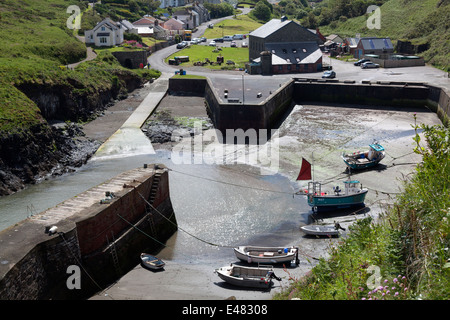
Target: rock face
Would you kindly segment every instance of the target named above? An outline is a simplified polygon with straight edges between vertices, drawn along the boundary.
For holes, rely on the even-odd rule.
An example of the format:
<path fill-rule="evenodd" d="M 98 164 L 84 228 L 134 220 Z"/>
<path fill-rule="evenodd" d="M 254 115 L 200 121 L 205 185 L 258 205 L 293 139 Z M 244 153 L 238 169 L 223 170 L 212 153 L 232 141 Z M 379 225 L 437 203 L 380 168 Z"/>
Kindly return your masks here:
<path fill-rule="evenodd" d="M 84 138 L 81 126 L 71 122 L 86 121 L 95 117 L 100 112 L 108 107 L 114 99 L 126 98 L 127 93 L 143 85 L 141 78 L 131 73 L 118 74 L 119 81 L 122 85 L 111 84 L 110 88 L 95 89 L 89 88 L 79 88 L 75 85 L 69 83 L 65 85 L 60 84 L 50 85 L 22 83 L 18 88 L 40 108 L 43 118 L 39 124 L 18 132 L 0 136 L 0 196 L 11 194 L 23 188 L 28 184 L 33 184 L 50 175 L 57 175 L 72 171 L 85 163 L 95 152 L 100 145 L 100 142 Z"/>
<path fill-rule="evenodd" d="M 22 189 L 28 184 L 36 183 L 48 176 L 53 175 L 58 175 L 69 172 L 82 165 L 92 156 L 100 145 L 100 143 L 96 141 L 85 139 L 79 125 L 71 123 L 50 126 L 46 122 L 34 127 L 28 131 L 10 135 L 1 138 L 0 145 L 0 196 L 11 194 Z"/>

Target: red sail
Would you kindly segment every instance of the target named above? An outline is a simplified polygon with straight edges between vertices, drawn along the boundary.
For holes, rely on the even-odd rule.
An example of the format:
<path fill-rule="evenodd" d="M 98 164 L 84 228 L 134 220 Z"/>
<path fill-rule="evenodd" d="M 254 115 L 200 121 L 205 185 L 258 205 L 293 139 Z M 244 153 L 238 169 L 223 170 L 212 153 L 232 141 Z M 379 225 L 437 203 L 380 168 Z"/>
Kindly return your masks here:
<path fill-rule="evenodd" d="M 311 180 L 311 165 L 308 161 L 303 158 L 302 159 L 302 163 L 300 172 L 298 176 L 297 180 Z"/>

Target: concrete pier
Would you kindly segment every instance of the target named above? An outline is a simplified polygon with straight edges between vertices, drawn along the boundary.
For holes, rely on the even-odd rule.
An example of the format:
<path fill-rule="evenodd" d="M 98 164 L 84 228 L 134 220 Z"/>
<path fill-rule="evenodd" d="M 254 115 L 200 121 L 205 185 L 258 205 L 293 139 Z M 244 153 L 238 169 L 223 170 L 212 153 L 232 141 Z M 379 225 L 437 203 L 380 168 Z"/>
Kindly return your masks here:
<path fill-rule="evenodd" d="M 177 229 L 176 218 L 170 203 L 168 171 L 163 165 L 147 165 L 123 173 L 102 184 L 92 188 L 45 211 L 20 222 L 0 232 L 0 299 L 10 300 L 23 299 L 66 299 L 87 297 L 112 282 L 139 262 L 139 254 L 145 250 L 156 251 Z M 71 265 L 79 268 L 81 275 L 80 290 L 71 290 L 65 285 L 69 275 L 67 270 Z M 55 233 L 47 233 L 52 226 L 57 228 Z"/>

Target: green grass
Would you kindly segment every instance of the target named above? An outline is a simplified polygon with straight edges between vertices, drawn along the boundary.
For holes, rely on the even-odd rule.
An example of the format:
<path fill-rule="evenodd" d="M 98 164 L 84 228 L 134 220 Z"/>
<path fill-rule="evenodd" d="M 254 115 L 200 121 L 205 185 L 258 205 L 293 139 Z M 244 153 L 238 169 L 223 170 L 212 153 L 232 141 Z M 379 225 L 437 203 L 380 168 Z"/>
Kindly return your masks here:
<path fill-rule="evenodd" d="M 206 79 L 206 77 L 205 76 L 193 75 L 187 73 L 186 75 L 182 75 L 178 74 L 171 77 L 171 78 L 178 79 Z"/>
<path fill-rule="evenodd" d="M 253 20 L 247 15 L 240 15 L 232 19 L 227 19 L 217 24 L 211 29 L 209 28 L 205 31 L 204 36 L 209 39 L 213 38 L 217 38 L 228 35 L 233 36 L 231 35 L 238 34 L 247 34 L 260 27 L 262 24 L 257 22 Z"/>
<path fill-rule="evenodd" d="M 363 36 L 390 37 L 395 44 L 396 40 L 408 40 L 415 44 L 429 43 L 430 48 L 421 54 L 425 59 L 425 61 L 445 70 L 450 70 L 450 2 L 438 0 L 390 0 L 381 6 L 381 29 L 367 29 L 367 23 L 368 15 L 352 18 L 342 22 L 337 21 L 327 26 L 321 26 L 320 30 L 322 34 L 327 35 L 334 33 L 344 37 L 354 37 L 358 32 Z"/>
<path fill-rule="evenodd" d="M 64 65 L 83 60 L 86 56 L 86 46 L 76 38 L 73 30 L 67 28 L 66 23 L 71 14 L 66 12 L 69 5 L 78 5 L 82 13 L 86 8 L 86 2 L 67 0 L 1 0 L 0 5 L 0 37 L 2 44 L 0 48 L 0 135 L 5 135 L 30 128 L 39 123 L 45 123 L 38 107 L 20 89 L 24 87 L 37 86 L 47 89 L 56 88 L 65 88 L 75 97 L 82 95 L 87 95 L 89 99 L 98 95 L 105 90 L 125 90 L 125 83 L 119 79 L 137 77 L 146 79 L 159 77 L 160 73 L 154 70 L 129 70 L 122 67 L 108 50 L 100 51 L 97 59 L 93 61 L 82 63 L 74 70 L 67 69 Z M 90 28 L 97 21 L 102 18 L 92 15 L 87 10 L 82 19 L 82 27 Z"/>
<path fill-rule="evenodd" d="M 249 56 L 248 53 L 248 48 L 222 47 L 222 50 L 218 50 L 214 47 L 206 45 L 191 45 L 170 56 L 166 60 L 167 64 L 169 59 L 173 59 L 177 56 L 189 56 L 189 62 L 184 62 L 179 65 L 180 68 L 185 67 L 190 67 L 194 66 L 194 63 L 199 61 L 203 62 L 206 58 L 216 63 L 218 55 L 224 57 L 224 63 L 221 65 L 210 65 L 208 64 L 203 67 L 218 70 L 226 68 L 228 69 L 235 68 L 244 68 Z M 235 62 L 235 65 L 231 65 L 227 66 L 227 60 L 231 60 Z"/>

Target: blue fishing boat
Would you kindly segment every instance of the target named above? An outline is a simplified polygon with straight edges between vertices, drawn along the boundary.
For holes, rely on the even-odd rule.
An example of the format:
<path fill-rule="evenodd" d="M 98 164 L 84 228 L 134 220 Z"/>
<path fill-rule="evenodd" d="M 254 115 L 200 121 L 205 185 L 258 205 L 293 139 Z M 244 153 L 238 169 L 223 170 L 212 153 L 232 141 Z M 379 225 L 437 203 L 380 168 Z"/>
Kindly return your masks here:
<path fill-rule="evenodd" d="M 344 192 L 338 187 L 340 186 L 333 187 L 333 191 L 330 195 L 326 192 L 322 192 L 322 183 L 314 181 L 314 175 L 311 176 L 311 164 L 306 160 L 302 158 L 302 164 L 300 172 L 297 178 L 297 181 L 302 180 L 313 180 L 308 183 L 308 190 L 299 191 L 298 194 L 306 194 L 308 203 L 312 208 L 314 212 L 325 209 L 340 209 L 349 208 L 355 206 L 364 206 L 365 197 L 369 189 L 362 188 L 362 183 L 358 188 L 359 181 L 355 180 L 350 180 L 344 181 Z"/>
<path fill-rule="evenodd" d="M 322 192 L 322 186 L 320 182 L 315 182 L 313 181 L 308 183 L 308 188 L 307 197 L 308 205 L 312 207 L 314 212 L 325 209 L 342 209 L 357 206 L 363 206 L 368 189 L 362 187 L 362 185 L 358 186 L 360 182 L 356 180 L 348 180 L 344 182 L 345 187 L 342 191 L 339 186 L 333 187 L 333 193 Z"/>
<path fill-rule="evenodd" d="M 376 165 L 385 157 L 385 151 L 384 147 L 377 143 L 369 145 L 369 151 L 360 151 L 352 153 L 346 154 L 342 154 L 342 158 L 345 163 L 350 169 L 359 170 L 367 169 Z"/>

